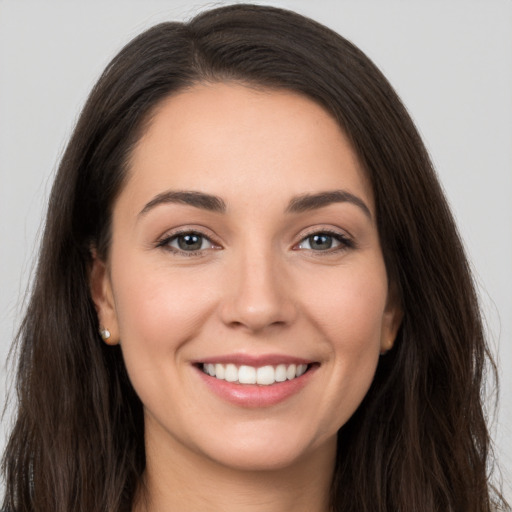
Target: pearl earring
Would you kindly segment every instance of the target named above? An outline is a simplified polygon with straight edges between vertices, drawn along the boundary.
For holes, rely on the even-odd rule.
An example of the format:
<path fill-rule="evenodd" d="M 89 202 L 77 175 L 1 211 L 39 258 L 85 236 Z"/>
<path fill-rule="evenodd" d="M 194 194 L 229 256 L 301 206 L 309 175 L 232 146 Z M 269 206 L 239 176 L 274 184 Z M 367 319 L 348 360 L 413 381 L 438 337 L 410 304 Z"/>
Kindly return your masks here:
<path fill-rule="evenodd" d="M 109 330 L 104 328 L 100 328 L 99 332 L 101 337 L 102 337 L 103 341 L 107 341 L 111 336 L 111 334 Z"/>

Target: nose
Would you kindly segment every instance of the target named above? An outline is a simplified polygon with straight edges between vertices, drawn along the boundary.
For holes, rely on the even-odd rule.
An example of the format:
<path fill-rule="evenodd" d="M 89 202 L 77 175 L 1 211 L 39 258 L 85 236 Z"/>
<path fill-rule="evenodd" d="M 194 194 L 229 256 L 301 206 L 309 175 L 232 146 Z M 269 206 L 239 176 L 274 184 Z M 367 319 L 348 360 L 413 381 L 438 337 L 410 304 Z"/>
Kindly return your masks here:
<path fill-rule="evenodd" d="M 282 263 L 268 251 L 248 251 L 238 257 L 234 263 L 230 265 L 221 308 L 221 318 L 226 325 L 255 333 L 264 331 L 272 327 L 291 325 L 296 316 L 296 306 L 292 298 L 293 288 Z"/>

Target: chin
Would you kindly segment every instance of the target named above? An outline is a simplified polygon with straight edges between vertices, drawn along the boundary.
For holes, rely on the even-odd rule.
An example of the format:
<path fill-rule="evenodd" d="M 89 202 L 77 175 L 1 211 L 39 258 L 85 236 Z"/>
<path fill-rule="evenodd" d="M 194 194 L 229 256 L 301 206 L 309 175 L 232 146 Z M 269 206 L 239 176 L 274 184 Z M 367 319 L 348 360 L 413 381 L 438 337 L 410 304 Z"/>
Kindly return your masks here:
<path fill-rule="evenodd" d="M 236 453 L 228 453 L 214 459 L 218 464 L 236 471 L 247 472 L 263 472 L 282 471 L 293 467 L 303 458 L 295 451 L 291 450 L 287 452 L 272 453 L 268 450 L 264 451 L 260 450 L 250 450 L 248 451 L 240 451 Z"/>
<path fill-rule="evenodd" d="M 280 471 L 292 468 L 297 464 L 301 464 L 321 453 L 331 453 L 333 458 L 336 451 L 336 434 L 320 443 L 320 440 L 301 439 L 296 435 L 286 435 L 274 436 L 270 435 L 262 436 L 261 431 L 258 437 L 248 436 L 234 440 L 227 447 L 225 442 L 205 447 L 211 460 L 223 466 L 239 471 L 259 472 L 266 471 Z"/>

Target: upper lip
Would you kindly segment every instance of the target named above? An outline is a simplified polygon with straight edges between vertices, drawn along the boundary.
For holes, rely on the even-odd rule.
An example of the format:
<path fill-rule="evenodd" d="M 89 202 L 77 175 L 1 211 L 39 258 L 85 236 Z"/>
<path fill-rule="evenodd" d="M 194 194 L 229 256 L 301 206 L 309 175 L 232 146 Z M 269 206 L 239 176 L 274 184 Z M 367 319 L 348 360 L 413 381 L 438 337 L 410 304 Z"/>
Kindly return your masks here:
<path fill-rule="evenodd" d="M 272 366 L 276 366 L 280 364 L 284 364 L 288 365 L 293 364 L 310 364 L 315 361 L 293 356 L 280 354 L 265 354 L 261 355 L 239 354 L 226 354 L 193 361 L 194 364 L 233 364 L 239 366 L 243 365 L 255 367 Z"/>

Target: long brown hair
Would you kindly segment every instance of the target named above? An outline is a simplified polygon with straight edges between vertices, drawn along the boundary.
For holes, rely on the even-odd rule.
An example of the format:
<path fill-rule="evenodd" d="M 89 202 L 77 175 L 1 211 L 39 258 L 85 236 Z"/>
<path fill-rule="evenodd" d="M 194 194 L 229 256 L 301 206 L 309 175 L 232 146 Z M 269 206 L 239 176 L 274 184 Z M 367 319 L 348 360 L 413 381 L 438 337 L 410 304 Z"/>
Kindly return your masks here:
<path fill-rule="evenodd" d="M 494 504 L 506 506 L 489 484 L 488 466 L 490 441 L 480 398 L 485 368 L 493 369 L 484 338 L 479 308 L 470 272 L 454 222 L 421 139 L 400 100 L 383 75 L 361 51 L 328 28 L 292 12 L 270 7 L 235 5 L 204 12 L 188 23 L 163 23 L 138 36 L 113 59 L 91 93 L 63 157 L 53 186 L 31 299 L 18 336 L 17 417 L 2 463 L 7 489 L 3 507 L 17 512 L 128 511 L 145 466 L 143 408 L 129 381 L 119 348 L 105 346 L 98 334 L 98 322 L 87 283 L 93 245 L 103 257 L 109 250 L 111 208 L 124 183 L 130 152 L 141 135 L 154 108 L 165 97 L 197 82 L 234 80 L 265 87 L 296 91 L 319 103 L 335 117 L 351 141 L 373 186 L 380 239 L 388 274 L 402 301 L 404 317 L 394 349 L 381 359 L 373 383 L 361 406 L 339 433 L 337 465 L 333 478 L 331 500 L 333 511 L 372 512 L 489 512 Z"/>

